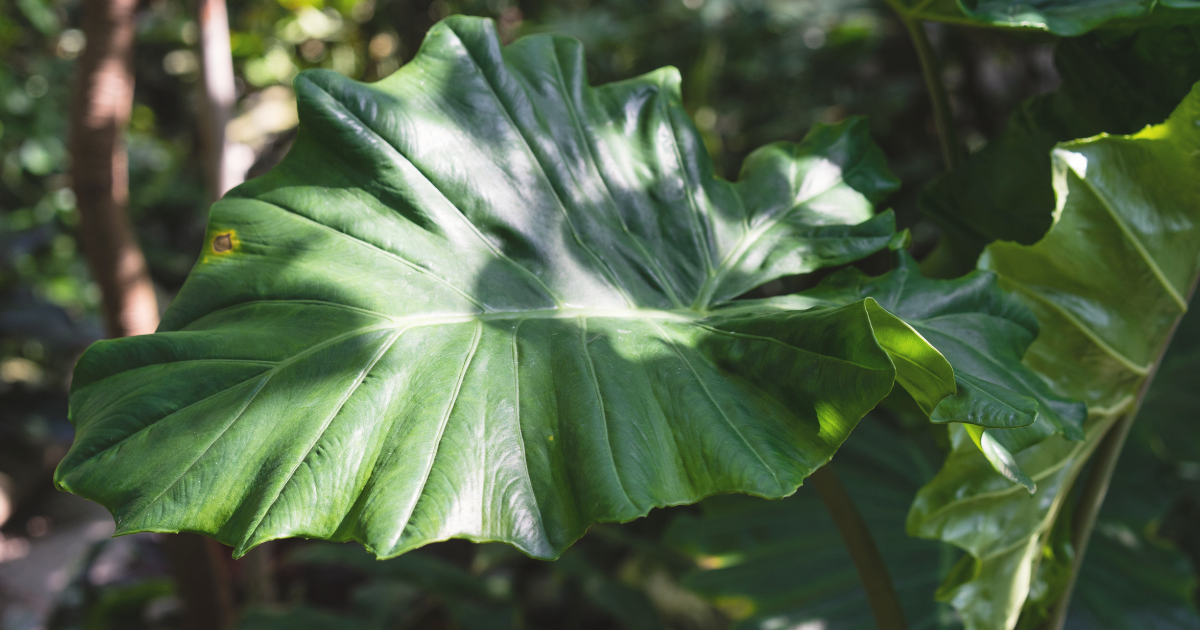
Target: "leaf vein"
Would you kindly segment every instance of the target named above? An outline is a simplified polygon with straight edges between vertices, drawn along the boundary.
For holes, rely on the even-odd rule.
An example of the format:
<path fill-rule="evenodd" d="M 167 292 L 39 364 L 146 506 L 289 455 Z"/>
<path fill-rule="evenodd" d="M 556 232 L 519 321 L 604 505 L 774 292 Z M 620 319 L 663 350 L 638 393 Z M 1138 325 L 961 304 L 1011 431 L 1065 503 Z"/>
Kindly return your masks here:
<path fill-rule="evenodd" d="M 783 491 L 785 487 L 779 479 L 774 469 L 766 463 L 759 452 L 751 444 L 729 417 L 717 401 L 694 367 L 685 357 L 671 337 L 655 323 L 652 323 L 682 363 L 686 366 L 719 414 L 747 448 L 756 458 L 767 472 L 769 472 L 775 481 L 779 490 Z"/>
<path fill-rule="evenodd" d="M 390 551 L 394 553 L 421 499 L 424 495 L 425 488 L 436 462 L 438 453 L 444 433 L 456 404 L 463 384 L 481 340 L 483 327 L 482 322 L 476 322 L 476 329 L 472 344 L 466 356 L 455 386 L 450 394 L 446 410 L 439 425 L 437 434 L 434 440 L 434 451 L 429 460 L 407 515 L 403 518 L 394 539 L 389 545 Z"/>
<path fill-rule="evenodd" d="M 467 56 L 478 71 L 504 116 L 520 138 L 533 163 L 537 165 L 539 171 L 547 184 L 554 199 L 575 242 L 604 272 L 605 279 L 612 288 L 618 292 L 629 306 L 635 304 L 606 261 L 591 248 L 582 237 L 571 218 L 570 214 L 557 187 L 550 178 L 544 166 L 538 157 L 524 131 L 516 122 L 506 104 L 468 45 L 459 38 L 460 43 L 467 52 Z M 458 33 L 453 34 L 458 38 Z"/>
<path fill-rule="evenodd" d="M 331 233 L 339 235 L 360 246 L 380 253 L 393 259 L 422 276 L 426 276 L 449 289 L 485 312 L 492 310 L 469 294 L 459 289 L 452 283 L 429 270 L 395 253 L 358 238 L 350 234 L 320 222 L 274 202 L 267 201 L 261 198 L 255 198 L 254 200 L 274 207 L 288 214 L 299 218 Z"/>
<path fill-rule="evenodd" d="M 612 447 L 606 410 L 594 364 L 588 347 L 587 334 L 587 318 L 582 316 L 580 340 L 583 353 L 587 365 L 589 378 L 596 396 L 601 421 L 604 427 L 604 434 L 605 448 L 608 452 L 614 475 L 618 484 L 630 505 L 637 509 L 625 487 L 615 460 L 615 454 Z"/>
<path fill-rule="evenodd" d="M 327 92 L 325 93 L 330 96 L 330 100 L 349 116 L 355 119 L 360 125 L 411 166 L 456 212 L 456 214 L 476 237 L 486 247 L 499 259 L 509 263 L 528 276 L 544 291 L 546 296 L 558 305 L 562 303 L 561 298 L 553 291 L 531 270 L 520 264 L 505 254 L 488 239 L 482 233 L 479 229 L 434 181 L 431 177 L 397 147 L 385 138 L 353 112 Z M 312 84 L 319 89 L 323 89 Z"/>
<path fill-rule="evenodd" d="M 243 538 L 242 545 L 249 544 L 274 506 L 279 500 L 296 473 L 312 453 L 317 444 L 345 406 L 358 390 L 369 374 L 383 357 L 393 346 L 396 342 L 408 329 L 404 328 L 393 333 L 388 341 L 382 345 L 370 362 L 359 374 L 352 385 L 343 396 L 329 416 L 323 421 L 322 425 L 302 457 L 298 459 L 276 491 L 275 496 L 262 512 L 252 527 L 247 527 L 247 535 Z"/>

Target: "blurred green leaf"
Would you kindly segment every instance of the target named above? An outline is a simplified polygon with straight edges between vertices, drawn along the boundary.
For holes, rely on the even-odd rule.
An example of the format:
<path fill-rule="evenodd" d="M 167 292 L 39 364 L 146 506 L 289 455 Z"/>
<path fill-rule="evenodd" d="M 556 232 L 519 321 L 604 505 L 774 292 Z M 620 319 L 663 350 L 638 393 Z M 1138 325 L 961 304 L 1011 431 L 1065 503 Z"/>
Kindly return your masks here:
<path fill-rule="evenodd" d="M 570 550 L 556 564 L 556 569 L 565 575 L 578 580 L 584 593 L 599 609 L 604 611 L 628 630 L 665 630 L 666 626 L 644 593 L 621 582 L 590 562 L 583 554 L 575 550 Z"/>
<path fill-rule="evenodd" d="M 803 486 L 794 496 L 775 501 L 733 495 L 709 498 L 700 504 L 701 514 L 676 516 L 665 540 L 693 557 L 700 568 L 684 578 L 683 584 L 713 602 L 736 621 L 735 629 L 799 628 L 810 622 L 828 630 L 876 627 L 854 566 L 833 523 L 815 491 Z M 929 444 L 899 430 L 880 417 L 867 416 L 831 463 L 863 516 L 890 570 L 911 628 L 929 629 L 954 626 L 948 612 L 933 601 L 934 590 L 956 555 L 950 546 L 908 537 L 903 526 L 913 493 L 931 477 L 941 454 Z"/>
<path fill-rule="evenodd" d="M 1197 579 L 1188 560 L 1179 550 L 1179 544 L 1193 544 L 1200 527 L 1193 515 L 1179 514 L 1185 520 L 1177 524 L 1169 523 L 1179 509 L 1199 495 L 1200 480 L 1186 468 L 1189 462 L 1200 462 L 1200 399 L 1195 378 L 1200 371 L 1200 299 L 1193 298 L 1151 385 L 1125 445 L 1084 560 L 1067 629 L 1132 630 L 1145 627 L 1191 629 L 1200 628 L 1200 616 L 1196 612 Z"/>
<path fill-rule="evenodd" d="M 953 172 L 931 181 L 920 198 L 920 208 L 947 232 L 942 251 L 956 271 L 972 269 L 984 247 L 994 240 L 1006 240 L 1028 245 L 1038 241 L 1050 227 L 1054 208 L 1054 192 L 1051 186 L 1050 150 L 1057 142 L 1093 136 L 1102 132 L 1127 134 L 1164 120 L 1200 77 L 1200 26 L 1142 29 L 1136 35 L 1107 40 L 1098 36 L 1058 42 L 1054 60 L 1063 82 L 1057 91 L 1027 100 L 1011 116 L 1000 134 Z"/>
<path fill-rule="evenodd" d="M 482 601 L 501 601 L 508 598 L 508 593 L 498 591 L 484 580 L 460 568 L 431 556 L 418 552 L 405 554 L 383 563 L 357 545 L 333 544 L 316 544 L 303 547 L 288 556 L 289 563 L 338 564 L 349 566 L 375 578 L 395 580 L 409 584 L 430 593 L 447 596 L 476 598 Z"/>
<path fill-rule="evenodd" d="M 55 33 L 61 28 L 58 17 L 53 9 L 43 0 L 14 0 L 23 14 L 36 29 L 46 36 Z"/>
<path fill-rule="evenodd" d="M 236 626 L 236 630 L 381 630 L 379 627 L 348 615 L 329 612 L 314 608 L 302 606 L 283 610 L 258 607 L 251 608 L 244 613 Z"/>
<path fill-rule="evenodd" d="M 83 630 L 119 630 L 141 622 L 145 606 L 151 602 L 174 594 L 175 590 L 174 582 L 164 579 L 152 579 L 124 585 L 113 586 L 103 590 L 97 601 L 88 610 L 83 622 Z"/>
<path fill-rule="evenodd" d="M 1064 37 L 1076 36 L 1100 27 L 1126 27 L 1153 24 L 1168 24 L 1189 23 L 1200 20 L 1200 3 L 1195 0 L 893 0 L 902 12 L 917 19 L 941 21 L 964 25 L 1043 30 Z"/>

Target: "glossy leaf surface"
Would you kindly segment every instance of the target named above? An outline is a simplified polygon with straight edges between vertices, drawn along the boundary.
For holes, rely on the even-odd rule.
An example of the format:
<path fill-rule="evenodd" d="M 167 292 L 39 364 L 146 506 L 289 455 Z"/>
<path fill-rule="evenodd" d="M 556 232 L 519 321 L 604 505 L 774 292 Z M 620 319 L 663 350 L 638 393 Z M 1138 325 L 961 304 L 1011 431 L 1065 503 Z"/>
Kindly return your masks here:
<path fill-rule="evenodd" d="M 963 430 L 954 431 L 954 449 L 941 472 L 918 496 L 908 522 L 912 534 L 949 541 L 972 554 L 942 591 L 961 613 L 967 628 L 1012 628 L 1016 623 L 1049 537 L 1073 481 L 1106 430 L 1132 408 L 1137 392 L 1158 360 L 1200 271 L 1200 122 L 1200 85 L 1196 86 L 1167 122 L 1127 137 L 1101 137 L 1060 145 L 1054 152 L 1054 183 L 1058 198 L 1057 221 L 1045 239 L 1030 247 L 1004 242 L 991 245 L 980 264 L 999 273 L 1003 284 L 1016 291 L 1036 314 L 1043 330 L 1027 353 L 1025 363 L 1049 381 L 1056 393 L 1086 401 L 1089 413 L 1083 442 L 1039 434 L 1036 426 L 988 431 L 1009 445 L 1019 464 L 1039 486 L 1033 497 L 996 475 Z"/>
<path fill-rule="evenodd" d="M 555 557 L 593 522 L 631 520 L 652 509 L 728 492 L 785 497 L 832 455 L 862 416 L 890 391 L 898 377 L 918 398 L 936 403 L 954 391 L 951 366 L 926 341 L 872 300 L 802 311 L 721 305 L 771 278 L 853 260 L 894 243 L 891 213 L 873 215 L 873 203 L 897 186 L 860 120 L 815 129 L 802 144 L 773 144 L 750 155 L 738 184 L 715 179 L 698 135 L 680 105 L 677 73 L 671 69 L 595 89 L 588 87 L 580 43 L 554 36 L 531 36 L 502 49 L 489 21 L 453 18 L 433 27 L 417 58 L 387 80 L 365 86 L 321 70 L 296 77 L 301 129 L 295 146 L 279 168 L 234 190 L 212 208 L 204 252 L 157 334 L 98 343 L 77 364 L 70 403 L 77 439 L 55 475 L 59 485 L 111 508 L 120 532 L 189 530 L 207 533 L 243 552 L 262 541 L 289 536 L 361 541 L 381 558 L 448 537 L 509 542 L 534 557 Z"/>
<path fill-rule="evenodd" d="M 942 400 L 931 413 L 933 422 L 963 422 L 991 428 L 1011 428 L 1032 425 L 1037 417 L 1054 431 L 1076 439 L 1081 438 L 1085 406 L 1053 393 L 1040 377 L 1021 363 L 1022 356 L 1038 334 L 1038 323 L 1031 311 L 1018 299 L 998 286 L 995 274 L 983 270 L 955 280 L 937 280 L 922 276 L 915 261 L 905 252 L 897 252 L 895 270 L 877 277 L 868 277 L 852 267 L 832 275 L 815 288 L 802 294 L 805 299 L 818 300 L 833 305 L 850 304 L 871 296 L 882 307 L 906 321 L 945 356 L 954 367 L 958 388 L 956 396 Z"/>
<path fill-rule="evenodd" d="M 1195 0 L 896 0 L 903 12 L 918 19 L 949 22 L 964 25 L 1043 30 L 1061 36 L 1076 36 L 1100 27 L 1126 27 L 1153 24 L 1191 23 L 1200 19 L 1200 3 Z"/>

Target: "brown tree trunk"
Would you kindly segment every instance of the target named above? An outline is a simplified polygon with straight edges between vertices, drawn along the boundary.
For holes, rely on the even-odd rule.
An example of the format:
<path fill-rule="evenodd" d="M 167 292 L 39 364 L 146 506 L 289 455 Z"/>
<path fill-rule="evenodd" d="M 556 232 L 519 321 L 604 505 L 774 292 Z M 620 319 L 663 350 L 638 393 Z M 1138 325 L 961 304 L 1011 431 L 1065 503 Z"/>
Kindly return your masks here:
<path fill-rule="evenodd" d="M 103 313 L 108 333 L 112 337 L 153 333 L 158 324 L 159 314 L 155 295 L 145 261 L 125 212 L 128 195 L 127 157 L 122 137 L 130 117 L 133 97 L 133 57 L 135 0 L 84 0 L 82 28 L 87 39 L 86 51 L 79 58 L 71 128 L 72 178 L 80 212 L 79 237 L 93 278 L 101 287 Z"/>
<path fill-rule="evenodd" d="M 246 165 L 232 164 L 224 129 L 231 118 L 236 99 L 236 91 L 232 61 L 227 10 L 225 0 L 196 0 L 197 21 L 199 25 L 202 78 L 201 84 L 202 92 L 198 112 L 201 149 L 210 201 L 214 201 L 242 181 Z"/>
<path fill-rule="evenodd" d="M 183 630 L 224 630 L 231 627 L 233 620 L 229 570 L 223 556 L 229 554 L 231 550 L 216 542 L 194 533 L 181 533 L 164 536 L 163 547 L 167 557 L 169 569 L 186 612 L 183 622 Z"/>
<path fill-rule="evenodd" d="M 79 236 L 92 277 L 101 288 L 103 315 L 110 338 L 153 333 L 160 321 L 157 301 L 145 260 L 126 212 L 128 197 L 128 164 L 123 138 L 133 105 L 133 54 L 137 0 L 84 0 L 82 29 L 87 39 L 87 49 L 79 58 L 71 124 L 72 178 L 80 212 Z M 230 626 L 231 609 L 228 579 L 212 542 L 192 533 L 170 536 L 164 546 L 187 611 L 186 625 L 193 630 L 221 630 Z"/>

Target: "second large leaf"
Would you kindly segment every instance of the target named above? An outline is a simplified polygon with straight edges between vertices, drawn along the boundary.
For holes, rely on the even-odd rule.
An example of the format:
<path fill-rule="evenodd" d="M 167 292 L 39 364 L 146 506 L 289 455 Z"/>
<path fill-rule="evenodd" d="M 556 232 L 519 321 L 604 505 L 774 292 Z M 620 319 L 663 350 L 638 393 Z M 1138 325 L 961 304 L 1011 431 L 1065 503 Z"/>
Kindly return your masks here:
<path fill-rule="evenodd" d="M 296 146 L 276 170 L 235 190 L 213 207 L 201 259 L 154 335 L 98 343 L 80 359 L 70 402 L 78 439 L 56 473 L 58 484 L 112 509 L 120 532 L 185 530 L 207 533 L 243 552 L 259 542 L 289 535 L 360 541 L 382 558 L 449 536 L 508 542 L 537 557 L 555 557 L 595 521 L 627 521 L 650 510 L 726 491 L 785 497 L 831 456 L 862 416 L 891 390 L 897 378 L 931 407 L 955 390 L 951 366 L 923 338 L 870 299 L 800 311 L 721 308 L 732 298 L 774 278 L 850 261 L 896 243 L 891 213 L 875 214 L 872 205 L 896 186 L 860 120 L 816 129 L 801 144 L 774 144 L 751 154 L 738 184 L 715 179 L 700 139 L 680 105 L 677 73 L 671 69 L 599 88 L 589 88 L 579 42 L 548 36 L 529 37 L 503 49 L 487 20 L 452 19 L 433 27 L 417 58 L 384 82 L 364 86 L 329 72 L 303 73 L 296 81 L 301 123 Z"/>

